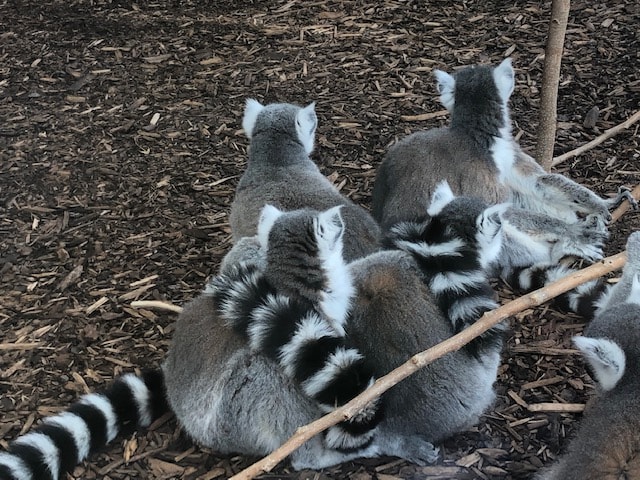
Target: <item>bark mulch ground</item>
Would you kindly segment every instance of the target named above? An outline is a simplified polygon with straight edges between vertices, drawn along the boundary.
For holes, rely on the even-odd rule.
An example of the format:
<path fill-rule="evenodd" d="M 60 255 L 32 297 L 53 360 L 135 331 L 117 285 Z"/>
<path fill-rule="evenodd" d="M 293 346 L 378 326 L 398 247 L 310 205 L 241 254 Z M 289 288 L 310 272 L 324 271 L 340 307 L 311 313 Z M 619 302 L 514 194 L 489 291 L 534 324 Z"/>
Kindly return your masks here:
<path fill-rule="evenodd" d="M 463 2 L 395 0 L 241 1 L 5 0 L 0 3 L 0 437 L 2 446 L 42 417 L 61 410 L 81 394 L 105 386 L 119 373 L 160 364 L 171 337 L 175 314 L 130 308 L 133 299 L 164 299 L 180 305 L 196 295 L 231 243 L 227 215 L 236 183 L 245 165 L 247 141 L 239 128 L 245 98 L 305 104 L 316 100 L 320 123 L 314 159 L 347 196 L 367 206 L 375 170 L 389 144 L 411 132 L 444 124 L 445 116 L 419 117 L 440 110 L 431 71 L 513 57 L 518 82 L 512 100 L 514 130 L 523 146 L 531 150 L 535 140 L 544 44 L 551 2 Z M 479 425 L 445 442 L 439 464 L 422 468 L 392 459 L 358 461 L 317 472 L 292 472 L 285 464 L 261 478 L 387 480 L 398 478 L 522 479 L 556 457 L 569 439 L 581 414 L 529 412 L 525 404 L 544 402 L 586 403 L 593 393 L 593 384 L 571 346 L 570 337 L 583 329 L 581 320 L 542 306 L 515 317 L 498 380 L 498 402 Z M 640 106 L 640 4 L 635 0 L 573 1 L 560 84 L 557 154 L 573 149 L 629 117 Z M 74 478 L 226 478 L 254 459 L 220 456 L 189 443 L 169 418 L 154 429 L 117 442 L 74 472 Z M 603 195 L 640 183 L 638 125 L 556 169 Z M 607 254 L 622 250 L 629 233 L 640 228 L 640 213 L 630 213 L 614 226 Z"/>

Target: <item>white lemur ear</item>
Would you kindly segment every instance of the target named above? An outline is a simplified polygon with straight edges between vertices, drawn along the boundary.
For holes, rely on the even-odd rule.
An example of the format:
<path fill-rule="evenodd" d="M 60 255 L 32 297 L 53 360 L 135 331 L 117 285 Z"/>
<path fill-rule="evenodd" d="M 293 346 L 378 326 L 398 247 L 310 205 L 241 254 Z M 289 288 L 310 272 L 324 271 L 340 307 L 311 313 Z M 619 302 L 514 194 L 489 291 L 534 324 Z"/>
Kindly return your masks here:
<path fill-rule="evenodd" d="M 577 348 L 581 351 L 587 361 L 591 366 L 597 382 L 604 391 L 612 390 L 623 375 L 625 370 L 626 358 L 622 349 L 614 342 L 608 339 L 602 338 L 594 338 L 582 336 L 577 336 L 572 339 Z"/>
<path fill-rule="evenodd" d="M 432 217 L 438 215 L 446 205 L 448 205 L 455 197 L 447 181 L 443 180 L 437 185 L 435 190 L 432 195 L 430 204 L 427 209 L 427 214 Z"/>
<path fill-rule="evenodd" d="M 344 230 L 344 224 L 340 212 L 341 206 L 335 206 L 323 212 L 318 215 L 314 225 L 316 238 L 321 248 L 331 251 L 335 250 L 339 243 L 341 247 L 341 242 Z"/>
<path fill-rule="evenodd" d="M 440 95 L 440 99 L 441 103 L 448 111 L 452 111 L 455 103 L 455 80 L 453 76 L 441 70 L 433 70 L 437 81 L 437 88 Z"/>
<path fill-rule="evenodd" d="M 315 102 L 313 102 L 300 110 L 296 117 L 296 130 L 299 140 L 303 145 L 307 154 L 311 154 L 314 148 L 314 137 L 317 125 L 317 117 L 315 111 Z"/>
<path fill-rule="evenodd" d="M 271 229 L 276 221 L 283 213 L 281 210 L 267 203 L 262 209 L 257 228 L 257 236 L 262 249 L 267 251 L 268 243 L 268 239 Z"/>
<path fill-rule="evenodd" d="M 505 58 L 493 71 L 493 77 L 501 99 L 506 103 L 513 91 L 515 84 L 515 76 L 511 58 Z"/>
<path fill-rule="evenodd" d="M 246 103 L 242 122 L 242 126 L 246 136 L 251 139 L 254 128 L 259 114 L 265 107 L 261 103 L 254 99 L 246 99 Z"/>
<path fill-rule="evenodd" d="M 636 273 L 633 278 L 630 292 L 626 302 L 631 304 L 640 305 L 640 274 Z"/>

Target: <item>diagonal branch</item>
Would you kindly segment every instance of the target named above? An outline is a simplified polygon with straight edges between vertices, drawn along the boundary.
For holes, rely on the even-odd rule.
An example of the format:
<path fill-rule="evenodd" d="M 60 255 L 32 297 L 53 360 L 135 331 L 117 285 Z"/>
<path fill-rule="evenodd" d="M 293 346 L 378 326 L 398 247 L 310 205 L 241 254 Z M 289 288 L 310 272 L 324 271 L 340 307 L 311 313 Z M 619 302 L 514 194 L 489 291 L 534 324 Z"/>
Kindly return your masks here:
<path fill-rule="evenodd" d="M 247 480 L 270 470 L 305 442 L 317 434 L 338 423 L 350 418 L 370 402 L 404 379 L 430 363 L 446 354 L 459 349 L 500 322 L 515 314 L 532 307 L 537 306 L 579 285 L 621 268 L 626 261 L 626 252 L 621 252 L 528 294 L 518 298 L 492 311 L 485 313 L 476 323 L 441 343 L 412 357 L 405 363 L 379 379 L 372 386 L 343 406 L 307 425 L 300 427 L 287 442 L 267 456 L 234 476 L 229 480 Z"/>

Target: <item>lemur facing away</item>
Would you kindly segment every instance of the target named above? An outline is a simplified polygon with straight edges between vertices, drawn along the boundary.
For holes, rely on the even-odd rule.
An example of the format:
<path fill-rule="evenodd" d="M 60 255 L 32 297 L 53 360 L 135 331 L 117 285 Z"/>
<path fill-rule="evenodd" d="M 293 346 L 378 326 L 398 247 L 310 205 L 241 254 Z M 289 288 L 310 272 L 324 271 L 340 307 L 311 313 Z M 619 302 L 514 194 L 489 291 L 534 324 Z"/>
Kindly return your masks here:
<path fill-rule="evenodd" d="M 365 210 L 342 195 L 321 172 L 309 156 L 313 150 L 317 119 L 314 102 L 303 108 L 291 104 L 277 103 L 264 106 L 255 100 L 249 99 L 246 104 L 242 125 L 250 141 L 247 167 L 237 186 L 230 216 L 230 222 L 234 240 L 255 235 L 260 211 L 266 203 L 283 210 L 293 210 L 301 208 L 309 208 L 321 211 L 339 205 L 343 206 L 341 213 L 346 224 L 344 243 L 344 254 L 347 261 L 359 258 L 379 249 L 380 230 L 377 224 Z"/>
<path fill-rule="evenodd" d="M 628 261 L 624 268 L 622 278 L 602 299 L 595 318 L 585 329 L 582 336 L 573 337 L 574 344 L 581 352 L 590 368 L 599 391 L 594 404 L 588 409 L 574 438 L 569 445 L 566 454 L 555 464 L 539 473 L 535 479 L 542 480 L 611 480 L 640 478 L 640 358 L 640 231 L 631 235 L 627 242 Z"/>
<path fill-rule="evenodd" d="M 299 383 L 306 394 L 317 401 L 324 412 L 328 412 L 350 400 L 373 383 L 372 369 L 361 354 L 350 345 L 344 327 L 354 292 L 352 280 L 342 256 L 342 240 L 344 229 L 339 206 L 320 213 L 305 209 L 285 213 L 267 204 L 263 211 L 258 227 L 258 238 L 262 249 L 266 254 L 264 268 L 258 263 L 243 262 L 233 267 L 229 273 L 214 278 L 205 291 L 215 298 L 219 315 L 239 333 L 247 338 L 251 349 L 264 354 L 278 363 L 287 375 Z M 381 402 L 374 402 L 353 418 L 327 430 L 325 441 L 328 447 L 352 450 L 362 448 L 371 443 L 375 428 L 381 417 Z"/>
<path fill-rule="evenodd" d="M 446 179 L 456 195 L 476 197 L 490 204 L 509 201 L 514 206 L 503 217 L 505 240 L 499 262 L 501 266 L 527 267 L 539 261 L 537 246 L 541 243 L 556 244 L 550 263 L 565 255 L 574 255 L 593 261 L 602 258 L 602 245 L 608 235 L 606 225 L 610 219 L 609 210 L 626 198 L 635 204 L 628 191 L 620 191 L 616 198 L 603 200 L 588 189 L 561 175 L 547 173 L 529 156 L 520 149 L 511 134 L 508 101 L 514 87 L 514 71 L 509 58 L 496 66 L 468 66 L 451 75 L 439 70 L 435 71 L 441 102 L 452 116 L 449 126 L 414 133 L 391 147 L 379 168 L 372 193 L 373 215 L 386 231 L 398 222 L 419 217 L 438 184 Z"/>
<path fill-rule="evenodd" d="M 170 406 L 185 432 L 200 444 L 222 453 L 266 455 L 290 437 L 298 427 L 314 420 L 335 404 L 342 403 L 366 387 L 376 375 L 384 374 L 414 354 L 449 337 L 477 315 L 494 307 L 493 293 L 482 276 L 482 265 L 499 242 L 499 225 L 495 210 L 453 208 L 455 198 L 440 198 L 431 207 L 430 228 L 440 235 L 426 241 L 421 224 L 406 225 L 392 236 L 400 249 L 375 253 L 344 268 L 339 255 L 343 230 L 339 207 L 318 214 L 307 210 L 285 213 L 267 205 L 262 214 L 256 239 L 241 239 L 223 261 L 221 275 L 181 312 L 162 372 L 150 372 L 142 378 L 127 374 L 104 392 L 84 396 L 66 412 L 50 418 L 10 444 L 8 453 L 0 454 L 0 472 L 13 479 L 62 478 L 77 463 L 124 431 L 139 426 L 146 426 Z M 421 464 L 435 461 L 438 452 L 432 444 L 474 424 L 491 403 L 502 341 L 499 327 L 493 334 L 477 341 L 473 349 L 460 350 L 431 365 L 366 408 L 360 415 L 307 442 L 290 457 L 294 468 L 321 468 L 358 457 L 393 455 Z M 457 254 L 466 258 L 463 269 L 451 260 Z M 378 415 L 388 401 L 395 409 Z M 369 366 L 360 359 L 374 358 Z M 446 268 L 433 270 L 440 262 Z"/>

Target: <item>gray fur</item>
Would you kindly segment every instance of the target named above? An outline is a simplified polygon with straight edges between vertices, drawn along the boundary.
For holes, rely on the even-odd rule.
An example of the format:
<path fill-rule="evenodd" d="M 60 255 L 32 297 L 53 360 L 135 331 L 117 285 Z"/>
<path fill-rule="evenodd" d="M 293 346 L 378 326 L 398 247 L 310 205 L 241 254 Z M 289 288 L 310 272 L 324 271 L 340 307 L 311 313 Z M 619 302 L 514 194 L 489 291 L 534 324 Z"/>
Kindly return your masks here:
<path fill-rule="evenodd" d="M 255 235 L 260 211 L 265 204 L 271 204 L 282 210 L 293 210 L 305 207 L 321 211 L 337 205 L 343 205 L 341 212 L 346 225 L 344 244 L 344 256 L 349 261 L 366 255 L 379 249 L 379 227 L 366 211 L 342 195 L 321 172 L 309 156 L 309 142 L 313 143 L 313 132 L 300 133 L 299 124 L 315 125 L 317 121 L 313 104 L 303 108 L 289 104 L 279 103 L 263 106 L 254 100 L 248 100 L 243 126 L 251 131 L 246 132 L 251 140 L 247 168 L 237 187 L 230 215 L 230 222 L 235 242 L 243 237 Z"/>
<path fill-rule="evenodd" d="M 450 337 L 453 333 L 453 326 L 437 307 L 430 292 L 420 279 L 417 266 L 409 255 L 395 250 L 373 254 L 350 265 L 357 291 L 351 322 L 346 327 L 358 349 L 380 370 L 376 374 L 381 375 L 405 362 L 409 357 Z M 385 435 L 398 436 L 418 436 L 436 443 L 478 422 L 479 416 L 491 406 L 495 397 L 493 386 L 500 361 L 500 347 L 485 353 L 479 358 L 463 350 L 456 351 L 427 366 L 391 389 L 385 397 L 386 415 L 378 427 L 379 443 L 384 442 Z"/>
<path fill-rule="evenodd" d="M 584 337 L 577 337 L 575 341 L 596 373 L 604 367 L 614 372 L 617 381 L 610 383 L 596 375 L 600 391 L 592 407 L 588 409 L 575 437 L 569 445 L 568 451 L 556 464 L 537 475 L 536 480 L 605 480 L 640 478 L 640 395 L 640 292 L 638 288 L 640 279 L 640 231 L 630 235 L 627 245 L 629 260 L 624 269 L 622 279 L 613 288 L 608 302 L 603 305 L 597 316 L 584 330 Z M 607 342 L 613 342 L 615 349 L 607 350 Z M 578 338 L 583 338 L 583 344 L 579 343 Z M 589 348 L 586 342 L 593 342 Z"/>

